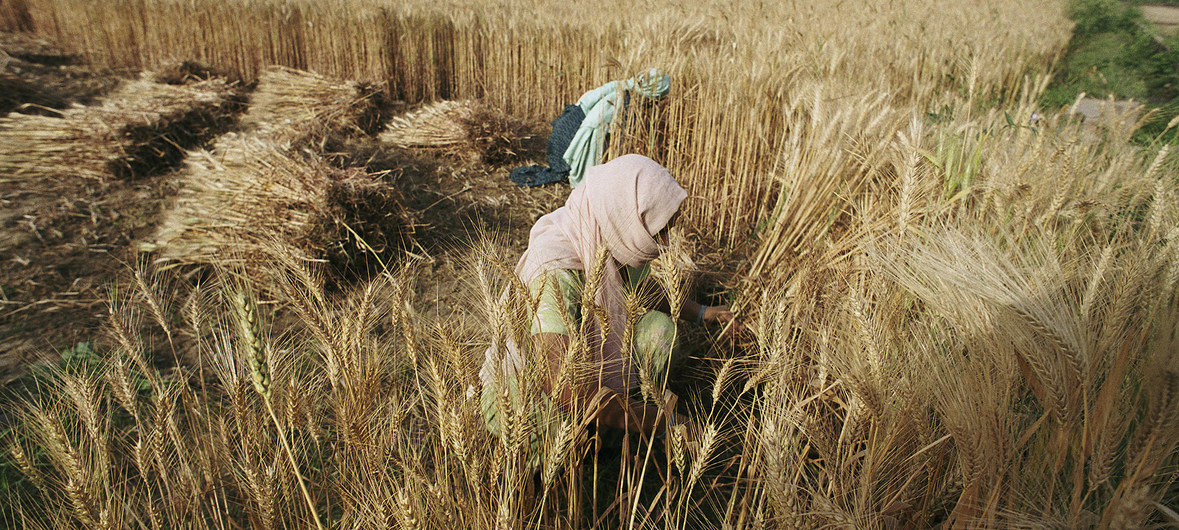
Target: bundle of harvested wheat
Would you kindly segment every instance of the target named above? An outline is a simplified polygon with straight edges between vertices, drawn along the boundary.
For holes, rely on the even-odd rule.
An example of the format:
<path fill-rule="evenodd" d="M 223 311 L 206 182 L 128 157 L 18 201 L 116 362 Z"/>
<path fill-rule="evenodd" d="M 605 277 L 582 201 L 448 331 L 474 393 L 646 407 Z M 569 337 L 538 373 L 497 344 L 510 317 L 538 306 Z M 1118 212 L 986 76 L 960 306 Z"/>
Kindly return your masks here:
<path fill-rule="evenodd" d="M 337 82 L 317 74 L 279 66 L 271 66 L 263 73 L 251 98 L 249 108 L 241 121 L 243 128 L 259 133 L 291 139 L 312 134 L 370 132 L 379 121 L 378 92 L 375 88 L 354 82 Z"/>
<path fill-rule="evenodd" d="M 379 137 L 381 141 L 401 147 L 450 147 L 466 143 L 470 136 L 467 124 L 475 114 L 478 103 L 469 101 L 442 101 L 425 106 L 401 116 L 394 117 Z"/>
<path fill-rule="evenodd" d="M 232 123 L 232 115 L 240 106 L 234 87 L 221 80 L 213 79 L 185 86 L 177 86 L 154 83 L 146 73 L 142 78 L 125 83 L 98 105 L 73 107 L 59 112 L 60 117 L 14 114 L 0 118 L 0 172 L 34 181 L 49 177 L 65 178 L 77 176 L 100 179 L 144 175 L 172 166 L 183 159 L 183 147 L 190 147 Z"/>
<path fill-rule="evenodd" d="M 151 243 L 140 244 L 144 251 L 158 250 L 160 259 L 185 263 L 211 263 L 238 238 L 244 242 L 259 239 L 254 236 L 269 232 L 283 235 L 300 233 L 306 229 L 317 205 L 317 181 L 325 180 L 326 167 L 293 159 L 282 146 L 258 137 L 229 133 L 218 138 L 213 150 L 189 153 L 180 179 L 183 184 L 172 207 L 164 214 Z"/>
<path fill-rule="evenodd" d="M 282 142 L 263 135 L 230 133 L 219 138 L 212 151 L 191 152 L 181 178 L 183 185 L 173 206 L 166 212 L 151 241 L 140 245 L 141 250 L 156 251 L 158 259 L 171 265 L 224 263 L 236 260 L 254 260 L 276 247 L 299 249 L 306 257 L 328 261 L 341 274 L 367 263 L 374 255 L 385 258 L 401 247 L 412 226 L 401 204 L 398 191 L 381 181 L 381 175 L 369 174 L 357 168 L 341 169 L 333 166 L 312 151 L 294 152 L 289 141 Z"/>
<path fill-rule="evenodd" d="M 375 175 L 356 169 L 334 171 L 325 191 L 325 215 L 317 216 L 311 231 L 303 239 L 316 250 L 316 256 L 326 260 L 332 272 L 342 278 L 352 278 L 378 271 L 382 261 L 386 262 L 409 245 L 414 226 L 412 217 L 402 204 L 403 198 L 398 190 Z"/>
<path fill-rule="evenodd" d="M 393 118 L 379 137 L 382 142 L 405 148 L 440 148 L 456 150 L 460 156 L 494 164 L 510 161 L 520 152 L 524 140 L 531 137 L 529 124 L 475 101 L 443 101 L 422 107 L 404 115 Z"/>

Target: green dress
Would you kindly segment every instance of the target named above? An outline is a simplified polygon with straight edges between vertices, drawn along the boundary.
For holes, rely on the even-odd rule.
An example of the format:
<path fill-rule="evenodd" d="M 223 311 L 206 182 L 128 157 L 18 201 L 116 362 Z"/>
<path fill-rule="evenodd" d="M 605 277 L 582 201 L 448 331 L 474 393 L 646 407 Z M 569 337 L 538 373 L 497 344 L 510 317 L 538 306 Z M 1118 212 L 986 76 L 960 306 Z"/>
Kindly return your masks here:
<path fill-rule="evenodd" d="M 582 321 L 582 291 L 585 281 L 584 271 L 569 269 L 555 269 L 535 278 L 529 285 L 530 295 L 539 300 L 531 328 L 531 334 L 552 333 L 570 336 L 567 321 L 579 329 Z M 675 321 L 667 314 L 659 311 L 647 311 L 635 323 L 633 363 L 642 363 L 656 385 L 663 386 L 667 374 L 674 372 L 684 359 L 678 344 Z M 542 449 L 550 444 L 541 443 L 544 438 L 558 432 L 566 415 L 544 394 L 533 410 L 538 429 L 529 436 L 530 453 L 527 465 L 533 470 L 538 470 L 543 460 Z M 502 436 L 501 415 L 497 405 L 497 384 L 485 382 L 481 396 L 481 409 L 488 428 L 495 435 Z M 623 275 L 628 293 L 636 293 L 649 274 L 649 265 L 641 268 L 625 267 Z M 522 398 L 516 378 L 510 376 L 506 381 L 508 388 L 507 399 L 518 402 Z"/>

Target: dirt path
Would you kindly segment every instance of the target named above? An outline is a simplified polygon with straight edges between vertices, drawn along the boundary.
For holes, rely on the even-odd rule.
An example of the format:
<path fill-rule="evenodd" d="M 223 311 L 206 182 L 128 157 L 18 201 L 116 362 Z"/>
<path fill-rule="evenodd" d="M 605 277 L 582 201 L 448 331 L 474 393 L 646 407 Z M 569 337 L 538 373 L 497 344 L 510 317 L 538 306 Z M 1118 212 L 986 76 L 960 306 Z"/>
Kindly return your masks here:
<path fill-rule="evenodd" d="M 1142 5 L 1140 8 L 1145 18 L 1153 24 L 1161 32 L 1166 35 L 1173 35 L 1179 32 L 1179 7 L 1155 5 Z"/>

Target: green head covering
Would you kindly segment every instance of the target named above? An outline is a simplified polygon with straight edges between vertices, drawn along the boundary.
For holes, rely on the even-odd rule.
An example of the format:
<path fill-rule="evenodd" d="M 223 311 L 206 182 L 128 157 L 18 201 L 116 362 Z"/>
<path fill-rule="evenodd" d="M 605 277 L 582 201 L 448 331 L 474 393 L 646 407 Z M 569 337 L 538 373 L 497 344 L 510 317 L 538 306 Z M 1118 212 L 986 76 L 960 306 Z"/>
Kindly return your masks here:
<path fill-rule="evenodd" d="M 582 183 L 586 168 L 599 164 L 605 148 L 605 139 L 616 108 L 622 104 L 622 92 L 628 90 L 650 99 L 657 99 L 666 95 L 670 89 L 672 79 L 659 68 L 653 68 L 646 72 L 626 80 L 612 81 L 586 93 L 579 99 L 578 104 L 586 115 L 563 156 L 571 168 L 569 179 L 571 187 L 575 188 Z"/>
<path fill-rule="evenodd" d="M 656 68 L 652 68 L 647 72 L 634 77 L 625 81 L 626 88 L 637 92 L 649 98 L 654 99 L 661 98 L 669 92 L 671 83 L 671 77 Z"/>

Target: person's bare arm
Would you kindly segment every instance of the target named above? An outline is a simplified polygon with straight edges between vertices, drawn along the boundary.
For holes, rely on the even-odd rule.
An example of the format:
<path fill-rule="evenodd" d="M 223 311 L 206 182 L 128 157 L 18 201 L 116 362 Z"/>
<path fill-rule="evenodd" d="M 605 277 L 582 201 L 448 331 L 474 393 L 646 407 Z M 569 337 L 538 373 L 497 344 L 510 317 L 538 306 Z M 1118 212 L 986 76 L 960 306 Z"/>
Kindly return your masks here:
<path fill-rule="evenodd" d="M 725 324 L 733 320 L 734 315 L 727 305 L 705 306 L 693 300 L 684 300 L 677 317 L 681 320 L 688 322 L 717 323 Z M 671 314 L 667 294 L 653 277 L 649 276 L 641 283 L 640 290 L 650 294 L 650 308 Z M 704 314 L 700 315 L 701 308 L 705 309 Z"/>
<path fill-rule="evenodd" d="M 732 320 L 734 316 L 727 305 L 711 306 L 703 306 L 697 302 L 692 300 L 686 300 L 683 304 L 679 317 L 682 320 L 692 322 L 709 322 L 726 323 Z M 701 319 L 700 313 L 703 308 L 704 312 Z"/>
<path fill-rule="evenodd" d="M 550 333 L 540 333 L 533 336 L 534 346 L 538 352 L 544 352 L 547 359 L 547 375 L 543 382 L 543 389 L 559 408 L 567 412 L 572 412 L 573 403 L 588 404 L 598 393 L 601 387 L 595 382 L 572 385 L 564 385 L 559 392 L 554 392 L 553 386 L 559 379 L 563 361 L 568 345 L 568 337 L 562 334 Z M 608 393 L 596 415 L 596 419 L 605 425 L 617 428 L 633 430 L 652 435 L 658 435 L 664 431 L 667 419 L 661 416 L 658 407 L 634 401 L 607 388 Z"/>

